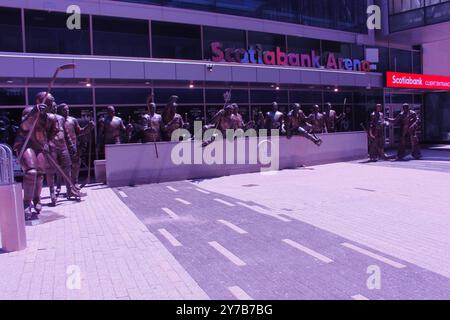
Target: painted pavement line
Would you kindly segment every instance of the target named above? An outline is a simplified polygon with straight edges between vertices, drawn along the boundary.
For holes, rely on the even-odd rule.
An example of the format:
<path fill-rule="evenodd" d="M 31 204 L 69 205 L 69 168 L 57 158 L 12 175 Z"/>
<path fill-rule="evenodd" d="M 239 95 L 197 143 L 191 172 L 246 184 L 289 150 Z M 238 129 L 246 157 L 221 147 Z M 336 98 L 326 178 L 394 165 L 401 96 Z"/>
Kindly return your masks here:
<path fill-rule="evenodd" d="M 331 263 L 334 261 L 333 260 L 319 253 L 300 244 L 292 240 L 288 239 L 284 239 L 283 242 L 307 254 L 325 263 Z"/>
<path fill-rule="evenodd" d="M 233 295 L 236 299 L 241 300 L 253 300 L 253 298 L 248 295 L 245 291 L 238 286 L 232 286 L 234 287 L 229 287 L 228 289 Z"/>
<path fill-rule="evenodd" d="M 341 245 L 345 247 L 375 259 L 385 263 L 399 269 L 405 268 L 406 266 L 402 264 L 387 258 L 359 247 L 349 243 L 342 243 Z"/>
<path fill-rule="evenodd" d="M 118 192 L 121 197 L 123 198 L 127 198 L 128 197 L 126 193 L 120 190 Z"/>
<path fill-rule="evenodd" d="M 179 247 L 183 245 L 170 233 L 165 229 L 159 229 L 158 231 L 165 239 L 171 243 L 171 245 L 175 247 Z"/>
<path fill-rule="evenodd" d="M 241 228 L 237 226 L 232 223 L 225 220 L 216 220 L 220 223 L 228 227 L 234 231 L 240 234 L 248 234 L 248 232 Z"/>
<path fill-rule="evenodd" d="M 227 249 L 215 241 L 211 242 L 208 242 L 210 246 L 211 246 L 228 259 L 233 263 L 238 266 L 246 266 L 246 263 Z"/>
<path fill-rule="evenodd" d="M 170 186 L 166 186 L 167 188 L 168 189 L 174 192 L 178 192 L 178 190 Z"/>
<path fill-rule="evenodd" d="M 171 210 L 167 208 L 162 208 L 162 210 L 166 213 L 172 218 L 176 220 L 180 219 L 179 218 L 179 216 Z"/>
<path fill-rule="evenodd" d="M 186 205 L 191 205 L 191 203 L 183 199 L 179 198 L 175 198 L 175 200 Z"/>
<path fill-rule="evenodd" d="M 247 204 L 241 202 L 237 202 L 238 205 L 242 206 L 258 213 L 264 214 L 272 217 L 281 221 L 286 222 L 291 222 L 291 220 L 285 218 L 279 215 L 270 213 L 270 212 L 260 207 L 256 206 L 247 205 Z"/>
<path fill-rule="evenodd" d="M 215 198 L 214 201 L 215 201 L 230 207 L 234 207 L 235 205 L 229 202 L 225 201 L 221 199 Z"/>
<path fill-rule="evenodd" d="M 210 194 L 210 192 L 200 189 L 196 188 L 195 190 L 204 194 Z"/>
<path fill-rule="evenodd" d="M 370 299 L 360 294 L 356 295 L 355 295 L 351 297 L 353 300 L 362 300 L 360 301 L 365 300 L 370 300 Z"/>

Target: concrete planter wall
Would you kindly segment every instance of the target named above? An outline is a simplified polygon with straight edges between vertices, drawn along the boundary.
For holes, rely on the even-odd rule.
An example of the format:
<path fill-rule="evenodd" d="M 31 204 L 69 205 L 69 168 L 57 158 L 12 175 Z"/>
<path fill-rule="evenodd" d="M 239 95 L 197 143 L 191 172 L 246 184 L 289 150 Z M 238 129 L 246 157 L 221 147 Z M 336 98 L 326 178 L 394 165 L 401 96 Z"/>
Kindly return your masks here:
<path fill-rule="evenodd" d="M 194 150 L 203 150 L 198 142 L 189 141 L 180 144 L 175 142 L 163 142 L 155 144 L 140 144 L 106 145 L 106 181 L 108 186 L 112 187 L 173 181 L 210 178 L 238 174 L 257 172 L 261 171 L 265 166 L 259 162 L 250 165 L 248 161 L 250 144 L 254 143 L 258 144 L 258 138 L 243 138 L 235 141 L 233 146 L 235 150 L 238 143 L 245 143 L 245 153 L 246 164 L 237 164 L 235 151 L 233 164 L 174 164 L 171 156 L 173 148 L 180 148 L 182 144 L 188 149 L 192 150 L 189 163 L 194 163 Z M 319 148 L 304 138 L 296 136 L 291 139 L 284 137 L 279 137 L 279 169 L 295 168 L 301 166 L 322 164 L 367 157 L 367 136 L 365 132 L 354 132 L 350 133 L 322 134 L 323 145 Z M 269 157 L 271 151 L 269 146 Z M 223 150 L 224 155 L 228 154 Z"/>

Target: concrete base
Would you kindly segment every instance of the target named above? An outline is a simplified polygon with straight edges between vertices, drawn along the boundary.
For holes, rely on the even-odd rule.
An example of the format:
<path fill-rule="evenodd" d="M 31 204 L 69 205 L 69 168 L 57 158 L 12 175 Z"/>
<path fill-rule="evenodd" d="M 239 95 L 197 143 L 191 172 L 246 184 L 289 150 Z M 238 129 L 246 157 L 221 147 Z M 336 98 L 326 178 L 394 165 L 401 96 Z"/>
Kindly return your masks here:
<path fill-rule="evenodd" d="M 22 185 L 18 183 L 11 185 L 0 185 L 0 225 L 2 244 L 2 249 L 8 252 L 19 251 L 25 249 L 27 244 L 26 243 L 25 222 L 22 191 Z"/>
<path fill-rule="evenodd" d="M 94 162 L 94 166 L 96 182 L 99 183 L 106 183 L 106 160 L 95 160 Z"/>
<path fill-rule="evenodd" d="M 262 141 L 267 139 L 249 138 L 234 140 L 231 148 L 223 147 L 224 160 L 230 154 L 229 150 L 235 149 L 235 155 L 231 157 L 233 164 L 194 164 L 195 153 L 202 153 L 220 141 L 215 142 L 206 148 L 202 148 L 198 142 L 190 141 L 180 143 L 172 142 L 167 142 L 144 144 L 106 145 L 106 179 L 108 186 L 113 187 L 194 179 L 200 179 L 247 173 L 258 172 L 267 167 L 260 162 L 248 164 L 250 144 L 256 144 L 259 152 Z M 367 156 L 367 136 L 365 132 L 354 132 L 348 133 L 325 134 L 321 136 L 323 142 L 322 146 L 318 147 L 308 140 L 299 136 L 288 139 L 284 137 L 279 137 L 279 156 L 273 155 L 274 159 L 278 159 L 278 165 L 275 170 L 294 168 L 306 165 L 315 165 L 350 160 Z M 189 164 L 174 164 L 172 157 L 172 149 L 182 146 L 191 152 L 187 157 Z M 237 147 L 238 143 L 245 143 L 245 164 L 237 164 Z"/>

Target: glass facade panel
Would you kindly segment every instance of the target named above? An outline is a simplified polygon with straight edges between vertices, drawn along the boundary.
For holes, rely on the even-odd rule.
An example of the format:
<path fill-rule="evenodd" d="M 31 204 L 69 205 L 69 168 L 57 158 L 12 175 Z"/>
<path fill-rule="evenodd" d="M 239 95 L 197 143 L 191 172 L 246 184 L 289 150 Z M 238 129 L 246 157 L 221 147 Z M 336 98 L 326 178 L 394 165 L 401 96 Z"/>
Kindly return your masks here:
<path fill-rule="evenodd" d="M 89 19 L 87 15 L 81 15 L 81 30 L 76 29 L 72 30 L 68 29 L 66 24 L 69 15 L 65 13 L 30 10 L 25 10 L 26 48 L 27 52 L 40 53 L 71 54 L 90 54 Z"/>
<path fill-rule="evenodd" d="M 412 71 L 412 55 L 411 51 L 405 50 L 395 49 L 391 49 L 390 52 L 390 69 L 391 71 L 400 72 L 411 73 Z"/>
<path fill-rule="evenodd" d="M 206 104 L 214 104 L 223 105 L 224 103 L 224 98 L 223 96 L 225 92 L 229 91 L 229 89 L 209 89 L 205 90 L 205 96 Z M 248 90 L 232 90 L 231 93 L 231 102 L 234 103 L 243 103 L 248 104 L 249 102 Z"/>
<path fill-rule="evenodd" d="M 425 113 L 424 118 L 425 138 L 427 141 L 438 142 L 450 142 L 450 93 L 431 93 L 425 95 Z"/>
<path fill-rule="evenodd" d="M 148 89 L 132 88 L 97 88 L 95 92 L 96 96 L 96 103 L 99 104 L 113 104 L 140 104 L 145 107 L 147 97 L 152 92 Z"/>
<path fill-rule="evenodd" d="M 249 45 L 255 48 L 258 44 L 262 46 L 263 51 L 275 51 L 276 47 L 280 47 L 281 50 L 286 51 L 286 43 L 285 36 L 283 35 L 267 33 L 250 31 L 248 33 L 248 39 Z"/>
<path fill-rule="evenodd" d="M 0 8 L 0 51 L 15 52 L 19 52 L 23 51 L 22 40 L 21 15 L 20 9 Z"/>
<path fill-rule="evenodd" d="M 90 105 L 93 103 L 92 94 L 92 88 L 52 88 L 52 94 L 55 98 L 57 104 L 66 103 L 70 105 Z M 41 88 L 29 88 L 28 90 L 29 104 L 34 103 L 36 94 L 42 91 L 46 91 L 48 89 L 43 87 Z"/>
<path fill-rule="evenodd" d="M 191 9 L 240 16 L 264 19 L 285 22 L 310 25 L 354 32 L 367 33 L 366 22 L 366 16 L 367 2 L 360 0 L 301 0 L 283 1 L 261 0 L 249 0 L 245 1 L 241 0 L 125 0 L 125 1 L 172 7 Z"/>
<path fill-rule="evenodd" d="M 25 90 L 22 88 L 0 88 L 0 105 L 8 106 L 21 105 L 25 105 Z"/>
<path fill-rule="evenodd" d="M 318 39 L 304 38 L 292 36 L 287 36 L 288 50 L 289 53 L 310 54 L 313 50 L 317 53 L 319 53 L 321 49 L 321 41 Z"/>
<path fill-rule="evenodd" d="M 220 28 L 214 27 L 206 27 L 206 25 L 203 29 L 203 38 L 204 46 L 203 50 L 205 59 L 210 60 L 212 59 L 212 53 L 211 44 L 215 42 L 219 42 L 223 51 L 230 47 L 229 53 L 230 57 L 234 58 L 234 49 L 244 49 L 247 47 L 246 42 L 246 38 L 245 31 L 241 30 Z M 232 59 L 226 59 L 227 61 Z"/>
<path fill-rule="evenodd" d="M 120 18 L 93 16 L 93 30 L 94 54 L 97 55 L 123 56 L 128 57 L 150 57 L 149 41 L 149 25 L 148 21 L 144 20 L 128 19 Z"/>
<path fill-rule="evenodd" d="M 152 53 L 154 58 L 162 58 L 181 59 L 198 60 L 202 60 L 201 39 L 201 31 L 200 26 L 152 21 Z"/>

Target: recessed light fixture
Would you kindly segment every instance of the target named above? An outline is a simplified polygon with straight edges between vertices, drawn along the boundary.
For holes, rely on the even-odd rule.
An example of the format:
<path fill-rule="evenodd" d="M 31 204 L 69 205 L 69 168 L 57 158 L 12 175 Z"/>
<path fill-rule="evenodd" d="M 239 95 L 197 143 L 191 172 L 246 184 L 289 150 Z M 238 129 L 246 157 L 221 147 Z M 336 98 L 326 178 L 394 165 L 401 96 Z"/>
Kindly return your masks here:
<path fill-rule="evenodd" d="M 15 81 L 9 80 L 5 82 L 9 83 L 7 84 L 11 84 Z"/>

